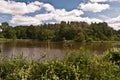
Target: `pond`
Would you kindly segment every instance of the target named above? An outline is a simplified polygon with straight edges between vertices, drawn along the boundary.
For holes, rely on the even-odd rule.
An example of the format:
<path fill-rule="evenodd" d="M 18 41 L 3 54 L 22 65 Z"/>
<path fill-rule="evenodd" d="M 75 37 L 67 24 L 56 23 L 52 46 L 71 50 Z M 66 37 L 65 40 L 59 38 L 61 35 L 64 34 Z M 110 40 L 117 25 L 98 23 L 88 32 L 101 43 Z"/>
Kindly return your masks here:
<path fill-rule="evenodd" d="M 81 49 L 79 48 L 81 47 L 85 49 L 88 50 L 92 53 L 99 54 L 103 54 L 103 52 L 109 49 L 114 48 L 120 48 L 120 42 L 101 42 L 87 43 L 83 43 L 71 42 L 73 43 L 65 42 L 67 43 L 63 42 L 41 42 L 37 41 L 23 40 L 16 40 L 14 41 L 4 42 L 0 42 L 0 47 L 1 51 L 0 49 L 1 54 L 8 55 L 6 56 L 17 55 L 22 54 L 24 56 L 34 59 L 42 59 L 43 57 L 47 59 L 56 59 L 54 58 L 63 59 L 66 55 L 66 51 L 75 50 Z"/>

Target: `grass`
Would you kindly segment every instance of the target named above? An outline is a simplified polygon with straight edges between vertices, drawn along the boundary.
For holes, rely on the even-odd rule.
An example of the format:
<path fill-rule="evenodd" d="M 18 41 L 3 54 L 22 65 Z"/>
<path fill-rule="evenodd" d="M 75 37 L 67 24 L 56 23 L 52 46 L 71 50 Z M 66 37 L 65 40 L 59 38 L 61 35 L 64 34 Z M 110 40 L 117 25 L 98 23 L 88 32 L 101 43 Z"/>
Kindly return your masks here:
<path fill-rule="evenodd" d="M 15 40 L 13 39 L 12 39 L 0 38 L 0 42 L 7 42 Z"/>
<path fill-rule="evenodd" d="M 21 55 L 17 56 L 8 57 L 4 56 L 1 55 L 0 58 L 0 80 L 120 80 L 120 50 L 116 49 L 113 49 L 108 51 L 103 55 L 92 55 L 87 51 L 83 49 L 81 49 L 77 51 L 72 51 L 70 56 L 67 57 L 63 60 L 57 60 L 57 59 L 52 61 L 42 62 L 37 61 L 33 60 L 26 60 L 26 58 Z"/>

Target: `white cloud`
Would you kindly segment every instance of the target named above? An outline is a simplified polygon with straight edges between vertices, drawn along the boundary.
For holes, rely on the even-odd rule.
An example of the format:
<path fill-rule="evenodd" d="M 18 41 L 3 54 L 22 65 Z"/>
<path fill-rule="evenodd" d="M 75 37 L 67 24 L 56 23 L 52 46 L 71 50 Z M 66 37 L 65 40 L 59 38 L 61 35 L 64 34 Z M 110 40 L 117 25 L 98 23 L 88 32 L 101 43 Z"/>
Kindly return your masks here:
<path fill-rule="evenodd" d="M 75 9 L 71 11 L 67 11 L 64 9 L 57 9 L 52 13 L 55 14 L 61 17 L 68 16 L 79 16 L 83 14 L 84 14 L 84 12 L 80 10 Z"/>
<path fill-rule="evenodd" d="M 117 16 L 119 17 L 107 19 L 106 22 L 112 27 L 117 30 L 120 29 L 120 16 Z"/>
<path fill-rule="evenodd" d="M 120 30 L 120 23 L 115 23 L 114 24 L 110 24 L 108 25 L 116 30 Z"/>
<path fill-rule="evenodd" d="M 18 14 L 16 15 L 20 14 L 18 15 L 22 14 L 31 13 L 37 11 L 41 9 L 41 7 L 40 7 L 43 3 L 37 1 L 27 4 L 23 2 L 19 2 L 11 1 L 0 0 L 0 13 L 5 13 L 14 15 Z"/>
<path fill-rule="evenodd" d="M 89 3 L 85 4 L 86 3 L 82 3 L 79 5 L 79 9 L 80 8 L 84 11 L 89 11 L 97 13 L 95 12 L 101 12 L 102 11 L 110 8 L 110 5 L 106 4 L 93 3 Z"/>
<path fill-rule="evenodd" d="M 90 0 L 90 2 L 96 3 L 101 2 L 120 2 L 120 0 Z"/>
<path fill-rule="evenodd" d="M 89 0 L 92 2 L 105 2 L 109 0 L 107 0 Z"/>
<path fill-rule="evenodd" d="M 56 15 L 55 17 L 53 14 L 43 14 L 45 15 L 42 14 L 40 15 L 38 15 L 34 17 L 26 16 L 14 16 L 11 21 L 11 23 L 13 23 L 19 25 L 32 25 L 30 24 L 34 25 L 38 25 L 43 24 L 43 22 L 50 20 L 49 23 L 55 23 L 55 22 L 51 20 L 56 20 L 57 23 L 61 23 L 59 22 L 63 21 L 67 22 L 70 21 L 68 22 L 73 21 L 84 21 L 89 23 L 89 25 L 92 21 L 94 24 L 94 22 L 98 23 L 103 21 L 95 18 L 91 18 L 85 17 L 84 18 L 80 17 L 66 16 L 62 17 Z M 45 18 L 43 18 L 44 15 Z"/>
<path fill-rule="evenodd" d="M 51 12 L 55 10 L 53 6 L 47 3 L 42 6 L 44 7 L 46 11 Z"/>
<path fill-rule="evenodd" d="M 11 1 L 0 0 L 0 13 L 3 13 L 15 15 L 23 15 L 27 13 L 33 13 L 37 11 L 41 10 L 41 8 L 43 8 L 48 12 L 53 12 L 55 9 L 51 4 L 47 3 L 43 3 L 38 1 L 32 2 L 27 4 L 23 2 L 19 2 Z"/>
<path fill-rule="evenodd" d="M 108 19 L 107 22 L 112 23 L 120 23 L 120 16 L 119 16 L 115 18 Z"/>
<path fill-rule="evenodd" d="M 56 20 L 63 21 L 69 22 L 67 21 L 71 22 L 72 21 L 80 21 L 78 22 L 83 21 L 84 21 L 90 24 L 93 22 L 94 24 L 94 22 L 98 23 L 103 21 L 95 18 L 91 18 L 85 17 L 84 18 L 80 17 L 75 17 L 69 16 L 71 17 L 56 17 Z"/>
<path fill-rule="evenodd" d="M 31 24 L 35 25 L 39 25 L 40 24 L 39 20 L 33 17 L 28 16 L 16 15 L 15 17 L 14 15 L 11 21 L 11 23 L 21 25 L 31 25 Z"/>
<path fill-rule="evenodd" d="M 103 21 L 95 18 L 81 17 L 82 13 L 83 15 L 84 13 L 82 10 L 78 9 L 74 9 L 70 11 L 66 11 L 65 9 L 55 9 L 54 6 L 50 5 L 52 4 L 47 3 L 43 3 L 38 1 L 32 2 L 27 4 L 23 2 L 19 2 L 11 1 L 0 0 L 0 13 L 4 13 L 13 15 L 12 16 L 12 19 L 10 21 L 11 23 L 19 25 L 37 25 L 45 23 L 43 22 L 53 23 L 58 22 L 58 23 L 62 21 L 67 21 L 65 22 L 72 21 L 84 21 L 89 23 L 94 22 L 101 22 Z M 45 12 L 40 14 L 36 14 L 33 16 L 29 16 L 24 14 L 31 13 L 33 13 L 37 11 L 40 11 L 42 8 L 45 9 Z M 101 4 L 99 5 L 102 5 L 103 7 L 107 7 L 105 5 L 107 4 Z M 96 6 L 101 7 L 101 6 L 98 6 L 99 4 L 95 3 L 96 5 L 94 6 L 98 5 Z M 100 11 L 105 10 L 102 8 L 102 10 L 100 8 Z M 97 12 L 99 12 L 99 10 L 94 11 Z"/>
<path fill-rule="evenodd" d="M 17 24 L 20 25 L 28 25 L 33 24 L 33 25 L 37 24 L 35 25 L 41 24 L 43 24 L 41 23 L 49 20 L 53 21 L 51 20 L 56 20 L 57 22 L 64 21 L 71 21 L 72 19 L 77 17 L 78 16 L 82 15 L 84 13 L 80 10 L 73 10 L 68 12 L 64 9 L 57 9 L 53 11 L 54 12 L 43 14 L 38 14 L 33 17 L 27 16 L 18 15 L 14 16 L 13 17 L 11 21 L 11 23 Z"/>
<path fill-rule="evenodd" d="M 54 14 L 50 13 L 46 13 L 48 14 L 39 14 L 34 17 L 35 18 L 39 20 L 41 22 L 47 21 L 48 20 L 52 20 L 54 18 Z"/>
<path fill-rule="evenodd" d="M 18 16 L 13 16 L 12 21 L 11 19 L 11 23 L 17 24 L 20 25 L 32 25 L 30 24 L 35 25 L 43 24 L 43 22 L 50 21 L 47 23 L 56 23 L 52 20 L 54 20 L 58 23 L 60 23 L 62 21 L 67 21 L 65 22 L 72 21 L 84 21 L 89 23 L 90 24 L 92 22 L 101 22 L 103 21 L 95 18 L 89 18 L 87 17 L 83 18 L 79 16 L 83 14 L 84 13 L 80 10 L 76 10 L 68 11 L 68 12 L 64 9 L 57 9 L 53 12 L 44 14 L 40 14 L 33 16 L 35 17 L 26 16 L 22 16 L 16 15 Z"/>
<path fill-rule="evenodd" d="M 38 14 L 32 17 L 28 16 L 20 15 L 16 15 L 12 17 L 11 23 L 21 25 L 30 25 L 33 24 L 33 25 L 37 24 L 35 25 L 42 24 L 47 21 L 49 21 L 49 23 L 54 23 L 53 20 L 57 21 L 55 22 L 66 21 L 71 21 L 72 20 L 73 22 L 74 18 L 79 17 L 80 17 L 80 15 L 84 14 L 84 12 L 80 10 L 76 9 L 69 11 L 64 10 L 66 9 L 55 9 L 52 5 L 48 4 L 43 4 L 43 8 L 45 8 L 46 12 L 50 12 L 48 13 Z"/>
<path fill-rule="evenodd" d="M 120 2 L 120 0 L 108 0 L 111 2 Z"/>
<path fill-rule="evenodd" d="M 67 11 L 64 9 L 57 9 L 54 13 L 53 19 L 54 19 L 59 22 L 64 21 L 68 22 L 69 21 L 84 21 L 89 23 L 94 22 L 103 22 L 101 20 L 93 18 L 93 20 L 91 17 L 91 19 L 87 17 L 82 18 L 81 15 L 84 14 L 81 10 L 79 10 L 75 9 L 71 11 Z"/>

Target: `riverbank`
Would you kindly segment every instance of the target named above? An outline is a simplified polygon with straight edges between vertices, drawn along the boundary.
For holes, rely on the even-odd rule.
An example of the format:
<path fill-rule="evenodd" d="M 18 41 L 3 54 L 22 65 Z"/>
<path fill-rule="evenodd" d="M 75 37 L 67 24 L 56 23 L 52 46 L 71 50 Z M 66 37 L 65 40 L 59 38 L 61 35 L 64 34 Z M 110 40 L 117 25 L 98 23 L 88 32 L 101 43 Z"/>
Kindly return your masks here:
<path fill-rule="evenodd" d="M 0 38 L 0 42 L 6 42 L 14 40 L 12 39 Z"/>
<path fill-rule="evenodd" d="M 22 56 L 13 56 L 9 58 L 1 55 L 0 58 L 0 79 L 3 80 L 101 80 L 120 80 L 120 50 L 116 49 L 114 49 L 110 50 L 103 55 L 95 56 L 97 55 L 92 55 L 87 51 L 83 49 L 78 50 L 80 51 L 72 51 L 70 56 L 67 57 L 63 60 L 58 60 L 56 59 L 52 61 L 48 61 L 42 62 L 42 63 L 37 60 L 26 60 L 26 58 Z"/>
<path fill-rule="evenodd" d="M 44 41 L 33 39 L 10 39 L 4 38 L 0 38 L 0 42 L 4 42 L 13 41 L 31 41 L 44 42 L 58 42 L 71 43 L 99 43 L 97 42 L 101 43 L 105 43 L 109 42 L 107 43 L 111 42 L 113 43 L 116 42 L 120 42 L 120 41 L 96 41 L 84 42 L 77 42 L 73 40 L 69 40 L 57 41 L 52 41 L 48 40 Z"/>

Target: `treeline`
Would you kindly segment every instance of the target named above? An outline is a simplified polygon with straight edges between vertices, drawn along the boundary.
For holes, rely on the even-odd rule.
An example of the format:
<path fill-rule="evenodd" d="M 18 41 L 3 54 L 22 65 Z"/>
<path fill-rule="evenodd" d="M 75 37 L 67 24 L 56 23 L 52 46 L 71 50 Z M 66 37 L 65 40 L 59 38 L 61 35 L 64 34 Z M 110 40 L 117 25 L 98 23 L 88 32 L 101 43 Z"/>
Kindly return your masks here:
<path fill-rule="evenodd" d="M 59 41 L 68 40 L 72 40 L 80 42 L 97 41 L 120 41 L 120 30 L 117 31 L 112 28 L 108 26 L 108 24 L 104 22 L 100 23 L 93 23 L 89 24 L 85 22 L 71 22 L 65 23 L 67 22 L 62 22 L 59 24 L 47 24 L 35 26 L 32 25 L 28 26 L 18 26 L 14 27 L 10 26 L 9 25 L 7 22 L 3 22 L 5 23 L 2 23 L 1 27 L 2 31 L 1 30 L 0 36 L 1 38 L 14 39 L 33 39 L 43 41 L 49 40 L 52 41 Z"/>

